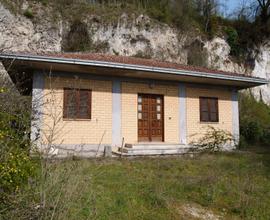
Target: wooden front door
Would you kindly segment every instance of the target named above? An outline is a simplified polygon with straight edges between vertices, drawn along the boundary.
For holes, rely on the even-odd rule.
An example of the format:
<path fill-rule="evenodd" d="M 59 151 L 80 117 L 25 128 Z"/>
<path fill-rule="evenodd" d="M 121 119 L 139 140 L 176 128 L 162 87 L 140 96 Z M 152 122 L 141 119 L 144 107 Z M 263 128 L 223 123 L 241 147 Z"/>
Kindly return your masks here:
<path fill-rule="evenodd" d="M 145 94 L 138 94 L 138 141 L 141 142 L 153 142 L 155 141 L 160 142 L 164 141 L 164 131 L 163 133 L 164 119 L 163 115 L 164 113 L 163 100 L 163 96 L 161 95 Z"/>

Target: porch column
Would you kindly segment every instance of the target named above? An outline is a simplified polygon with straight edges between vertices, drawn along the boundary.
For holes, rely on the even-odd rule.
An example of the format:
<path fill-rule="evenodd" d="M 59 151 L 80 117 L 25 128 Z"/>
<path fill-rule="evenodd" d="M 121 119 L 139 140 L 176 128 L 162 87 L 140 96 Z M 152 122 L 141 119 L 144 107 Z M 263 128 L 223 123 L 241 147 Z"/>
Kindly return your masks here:
<path fill-rule="evenodd" d="M 187 127 L 186 110 L 186 88 L 185 84 L 181 83 L 179 85 L 179 140 L 180 144 L 187 144 L 187 131 L 186 125 Z"/>
<path fill-rule="evenodd" d="M 44 74 L 40 72 L 35 72 L 33 73 L 32 92 L 32 108 L 31 127 L 31 134 L 30 136 L 32 143 L 36 144 L 39 148 L 39 140 L 43 122 L 43 100 L 44 96 L 45 78 Z"/>
<path fill-rule="evenodd" d="M 240 136 L 239 121 L 239 113 L 238 96 L 238 91 L 234 89 L 233 91 L 232 89 L 232 133 L 236 141 L 236 145 L 237 143 L 238 145 Z"/>
<path fill-rule="evenodd" d="M 120 146 L 121 144 L 121 81 L 119 80 L 113 80 L 112 85 L 112 146 Z"/>

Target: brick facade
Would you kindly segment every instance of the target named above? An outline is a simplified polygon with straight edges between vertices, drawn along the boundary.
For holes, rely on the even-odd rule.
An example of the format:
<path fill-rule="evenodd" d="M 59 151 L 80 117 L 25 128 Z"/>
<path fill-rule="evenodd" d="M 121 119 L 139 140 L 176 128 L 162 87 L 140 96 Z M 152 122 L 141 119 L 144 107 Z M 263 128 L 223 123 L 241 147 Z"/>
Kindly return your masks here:
<path fill-rule="evenodd" d="M 60 78 L 48 78 L 45 80 L 44 107 L 44 116 L 43 129 L 44 133 L 43 138 L 51 133 L 53 126 L 53 122 L 57 120 L 55 131 L 54 143 L 59 144 L 111 144 L 112 140 L 112 89 L 112 82 L 110 81 L 91 80 Z M 63 120 L 62 113 L 63 115 L 63 88 L 70 88 L 92 89 L 92 118 L 88 120 Z"/>
<path fill-rule="evenodd" d="M 231 98 L 232 94 L 231 90 L 227 90 L 224 88 L 215 89 L 213 88 L 197 88 L 194 86 L 187 86 L 187 95 L 186 99 L 187 107 L 187 137 L 188 143 L 194 141 L 202 136 L 209 126 L 210 126 L 232 132 L 232 103 Z M 200 122 L 199 101 L 199 97 L 214 97 L 218 98 L 219 122 Z"/>
<path fill-rule="evenodd" d="M 148 84 L 136 83 L 129 83 L 123 82 L 122 85 L 122 134 L 125 139 L 126 143 L 138 143 L 138 137 L 137 132 L 138 128 L 137 123 L 137 101 L 138 93 L 142 93 L 157 94 L 164 95 L 164 138 L 165 142 L 172 143 L 179 143 L 179 116 L 178 111 L 179 113 L 178 87 L 171 85 L 158 85 L 154 84 L 152 85 Z"/>
<path fill-rule="evenodd" d="M 42 140 L 47 140 L 53 128 L 54 130 L 53 143 L 65 145 L 94 144 L 112 144 L 112 81 L 107 80 L 73 79 L 61 77 L 54 77 L 45 79 L 44 100 L 45 104 L 43 108 Z M 166 143 L 179 143 L 181 129 L 179 125 L 179 89 L 178 84 L 156 84 L 129 82 L 121 82 L 121 135 L 124 139 L 125 143 L 138 143 L 137 108 L 137 101 L 138 93 L 144 93 L 164 95 L 164 138 Z M 186 121 L 187 143 L 189 143 L 200 136 L 193 136 L 196 134 L 203 134 L 209 124 L 210 125 L 232 132 L 232 111 L 231 90 L 222 88 L 213 88 L 190 86 L 186 86 Z M 63 112 L 63 88 L 70 88 L 92 89 L 92 118 L 89 120 L 63 120 L 62 114 Z M 219 99 L 219 123 L 201 123 L 199 112 L 199 96 L 216 97 Z M 57 122 L 54 127 L 53 122 Z"/>

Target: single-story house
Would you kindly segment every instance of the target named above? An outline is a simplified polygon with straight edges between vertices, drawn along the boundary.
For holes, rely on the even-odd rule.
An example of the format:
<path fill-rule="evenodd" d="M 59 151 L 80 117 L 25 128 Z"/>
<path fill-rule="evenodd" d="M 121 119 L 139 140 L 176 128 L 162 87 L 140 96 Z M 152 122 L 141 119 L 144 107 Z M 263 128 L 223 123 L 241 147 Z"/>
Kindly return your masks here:
<path fill-rule="evenodd" d="M 50 147 L 50 153 L 60 157 L 70 154 L 85 156 L 101 155 L 105 148 L 109 153 L 111 148 L 115 154 L 120 153 L 128 155 L 176 154 L 186 152 L 193 140 L 205 134 L 208 125 L 230 132 L 237 141 L 239 137 L 239 124 L 238 91 L 268 83 L 265 79 L 215 70 L 138 58 L 96 54 L 63 53 L 65 54 L 35 55 L 13 54 L 1 54 L 0 58 L 14 83 L 18 85 L 19 91 L 26 95 L 32 95 L 33 109 L 33 115 L 31 139 L 39 149 L 46 149 Z M 227 149 L 233 149 L 233 145 Z"/>

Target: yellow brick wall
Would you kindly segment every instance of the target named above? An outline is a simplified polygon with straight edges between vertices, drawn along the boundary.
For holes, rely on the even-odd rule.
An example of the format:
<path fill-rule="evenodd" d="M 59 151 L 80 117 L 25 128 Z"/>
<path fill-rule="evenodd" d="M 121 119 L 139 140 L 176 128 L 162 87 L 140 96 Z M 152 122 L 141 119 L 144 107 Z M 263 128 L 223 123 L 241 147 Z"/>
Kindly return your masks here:
<path fill-rule="evenodd" d="M 89 80 L 62 78 L 47 78 L 45 81 L 44 101 L 46 103 L 43 108 L 45 113 L 43 118 L 42 137 L 43 140 L 47 139 L 54 129 L 53 143 L 58 144 L 99 144 L 103 135 L 102 144 L 112 144 L 112 81 Z M 122 135 L 125 139 L 125 143 L 138 143 L 137 102 L 138 93 L 144 93 L 164 95 L 164 134 L 165 142 L 170 143 L 179 143 L 179 100 L 178 95 L 179 91 L 177 85 L 162 85 L 156 84 L 150 87 L 148 83 L 141 83 L 121 82 L 121 109 L 122 113 L 121 118 L 121 131 Z M 186 91 L 187 96 L 186 100 L 187 124 L 187 139 L 188 143 L 195 139 L 199 138 L 198 134 L 203 134 L 209 124 L 210 125 L 232 132 L 232 114 L 231 91 L 224 89 L 210 89 L 187 86 Z M 92 120 L 63 120 L 63 88 L 66 87 L 88 89 L 92 89 Z M 219 101 L 219 123 L 200 123 L 199 100 L 200 96 L 218 97 Z M 53 126 L 53 122 L 56 122 L 56 126 Z"/>
<path fill-rule="evenodd" d="M 54 77 L 45 79 L 45 89 L 44 98 L 45 104 L 43 108 L 45 113 L 44 117 L 43 132 L 42 138 L 45 143 L 50 134 L 54 133 L 53 139 L 53 143 L 58 144 L 99 144 L 103 136 L 102 144 L 111 144 L 112 140 L 112 81 L 84 80 L 80 79 L 58 78 Z M 92 118 L 88 120 L 63 120 L 63 87 L 71 88 L 92 89 L 92 110 L 91 108 Z M 55 121 L 56 126 L 53 125 Z"/>
<path fill-rule="evenodd" d="M 188 143 L 198 140 L 201 136 L 206 131 L 208 126 L 212 126 L 216 128 L 222 129 L 227 131 L 232 132 L 232 110 L 231 91 L 224 89 L 214 89 L 190 87 L 187 87 L 187 97 L 186 101 L 187 107 L 187 137 Z M 199 96 L 212 97 L 217 97 L 218 99 L 219 118 L 219 122 L 215 123 L 210 123 L 200 122 L 199 101 Z"/>
<path fill-rule="evenodd" d="M 122 85 L 122 125 L 122 135 L 125 139 L 125 143 L 138 143 L 137 106 L 137 101 L 138 93 L 142 93 L 157 94 L 164 95 L 164 136 L 165 142 L 172 143 L 179 143 L 179 117 L 178 113 L 179 111 L 178 86 L 162 85 L 154 85 L 150 88 L 149 84 L 137 83 L 133 83 L 123 82 Z"/>

